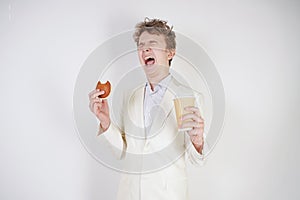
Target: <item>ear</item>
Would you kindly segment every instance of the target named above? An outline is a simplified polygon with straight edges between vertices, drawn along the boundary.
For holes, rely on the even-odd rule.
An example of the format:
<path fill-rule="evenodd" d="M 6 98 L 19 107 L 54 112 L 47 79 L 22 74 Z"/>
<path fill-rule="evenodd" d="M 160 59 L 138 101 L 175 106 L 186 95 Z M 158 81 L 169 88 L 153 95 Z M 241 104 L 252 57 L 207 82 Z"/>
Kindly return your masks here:
<path fill-rule="evenodd" d="M 174 49 L 169 49 L 168 52 L 168 60 L 174 59 L 172 58 L 175 56 L 176 50 Z"/>

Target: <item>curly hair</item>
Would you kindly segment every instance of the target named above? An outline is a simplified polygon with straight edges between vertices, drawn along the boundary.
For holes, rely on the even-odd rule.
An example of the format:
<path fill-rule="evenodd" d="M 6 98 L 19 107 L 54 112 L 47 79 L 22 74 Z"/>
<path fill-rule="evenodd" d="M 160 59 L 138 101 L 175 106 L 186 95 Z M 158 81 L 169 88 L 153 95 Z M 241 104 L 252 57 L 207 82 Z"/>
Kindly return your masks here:
<path fill-rule="evenodd" d="M 135 31 L 133 36 L 134 40 L 138 46 L 140 35 L 145 31 L 146 31 L 151 34 L 153 34 L 160 35 L 160 34 L 164 35 L 167 47 L 166 45 L 166 48 L 169 50 L 174 49 L 175 51 L 176 47 L 176 43 L 175 39 L 176 37 L 175 32 L 171 29 L 173 29 L 173 26 L 169 27 L 171 26 L 167 25 L 167 21 L 165 21 L 158 19 L 150 19 L 147 17 L 146 17 L 143 22 L 138 23 L 135 27 Z M 169 62 L 169 65 L 171 65 L 172 58 Z"/>
<path fill-rule="evenodd" d="M 139 23 L 135 26 L 135 32 L 133 36 L 134 37 L 134 41 L 138 44 L 140 36 L 144 31 L 146 31 L 151 34 L 161 34 L 165 36 L 166 43 L 167 45 L 167 49 L 176 49 L 176 45 L 175 36 L 176 38 L 175 32 L 171 29 L 173 29 L 173 26 L 169 27 L 171 26 L 167 25 L 167 21 L 165 21 L 158 19 L 150 19 L 146 17 L 144 21 Z"/>

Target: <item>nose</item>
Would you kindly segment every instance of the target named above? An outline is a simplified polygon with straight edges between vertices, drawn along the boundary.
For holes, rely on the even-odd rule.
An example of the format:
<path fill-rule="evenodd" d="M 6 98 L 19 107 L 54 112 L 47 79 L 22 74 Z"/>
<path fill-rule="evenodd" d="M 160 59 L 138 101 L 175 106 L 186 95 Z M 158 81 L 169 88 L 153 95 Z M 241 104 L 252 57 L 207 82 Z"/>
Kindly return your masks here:
<path fill-rule="evenodd" d="M 145 47 L 144 49 L 143 47 L 143 52 L 149 52 L 150 50 L 150 48 L 149 47 Z"/>
<path fill-rule="evenodd" d="M 143 52 L 148 52 L 152 49 L 147 45 L 145 45 L 143 48 Z"/>

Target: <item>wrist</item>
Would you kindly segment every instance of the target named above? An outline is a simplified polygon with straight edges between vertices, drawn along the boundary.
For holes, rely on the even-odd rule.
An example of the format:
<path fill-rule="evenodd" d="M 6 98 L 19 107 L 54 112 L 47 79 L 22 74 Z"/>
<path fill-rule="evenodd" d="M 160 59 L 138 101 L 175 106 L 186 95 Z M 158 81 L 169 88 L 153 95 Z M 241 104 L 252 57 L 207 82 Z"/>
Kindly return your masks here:
<path fill-rule="evenodd" d="M 110 122 L 106 123 L 102 123 L 100 122 L 99 126 L 99 130 L 98 135 L 102 134 L 103 132 L 107 131 L 110 125 Z"/>
<path fill-rule="evenodd" d="M 204 144 L 204 140 L 203 136 L 199 137 L 195 137 L 191 140 L 193 145 L 197 151 L 198 153 L 202 154 L 202 152 Z"/>
<path fill-rule="evenodd" d="M 105 132 L 109 127 L 110 125 L 110 121 L 105 123 L 101 122 L 103 123 L 100 122 L 100 126 Z"/>

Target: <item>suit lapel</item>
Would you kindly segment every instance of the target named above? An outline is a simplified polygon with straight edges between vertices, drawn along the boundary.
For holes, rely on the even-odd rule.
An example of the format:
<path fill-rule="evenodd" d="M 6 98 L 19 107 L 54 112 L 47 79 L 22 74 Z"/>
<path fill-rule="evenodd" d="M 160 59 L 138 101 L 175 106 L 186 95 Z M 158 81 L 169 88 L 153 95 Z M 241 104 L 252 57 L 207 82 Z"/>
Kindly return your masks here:
<path fill-rule="evenodd" d="M 174 89 L 174 78 L 172 77 L 168 86 L 165 94 L 161 102 L 159 107 L 156 111 L 154 115 L 152 123 L 150 126 L 148 134 L 150 137 L 156 135 L 160 129 L 164 127 L 165 123 L 166 120 L 174 106 L 173 102 L 174 96 L 175 98 Z"/>
<path fill-rule="evenodd" d="M 143 128 L 144 128 L 144 97 L 145 87 L 140 87 L 137 92 L 136 95 L 136 106 L 137 110 L 136 111 L 137 115 L 136 113 L 137 118 L 136 121 L 137 119 L 137 124 L 141 125 L 139 126 Z"/>
<path fill-rule="evenodd" d="M 130 122 L 133 126 L 132 130 L 131 128 L 132 133 L 130 134 L 134 134 L 137 137 L 142 138 L 140 137 L 144 137 L 144 133 L 142 133 L 144 130 L 144 114 L 143 110 L 144 94 L 144 87 L 142 86 L 140 86 L 130 95 L 128 107 L 128 114 Z"/>
<path fill-rule="evenodd" d="M 148 129 L 148 133 L 147 138 L 154 136 L 164 127 L 166 119 L 170 114 L 171 112 L 174 107 L 173 99 L 175 98 L 176 94 L 180 89 L 181 91 L 180 84 L 172 77 L 170 81 L 165 94 L 161 102 L 159 107 L 154 114 L 152 123 Z M 135 125 L 143 129 L 145 128 L 144 123 L 144 97 L 145 89 L 144 85 L 137 88 L 131 96 L 130 102 L 129 115 Z"/>

